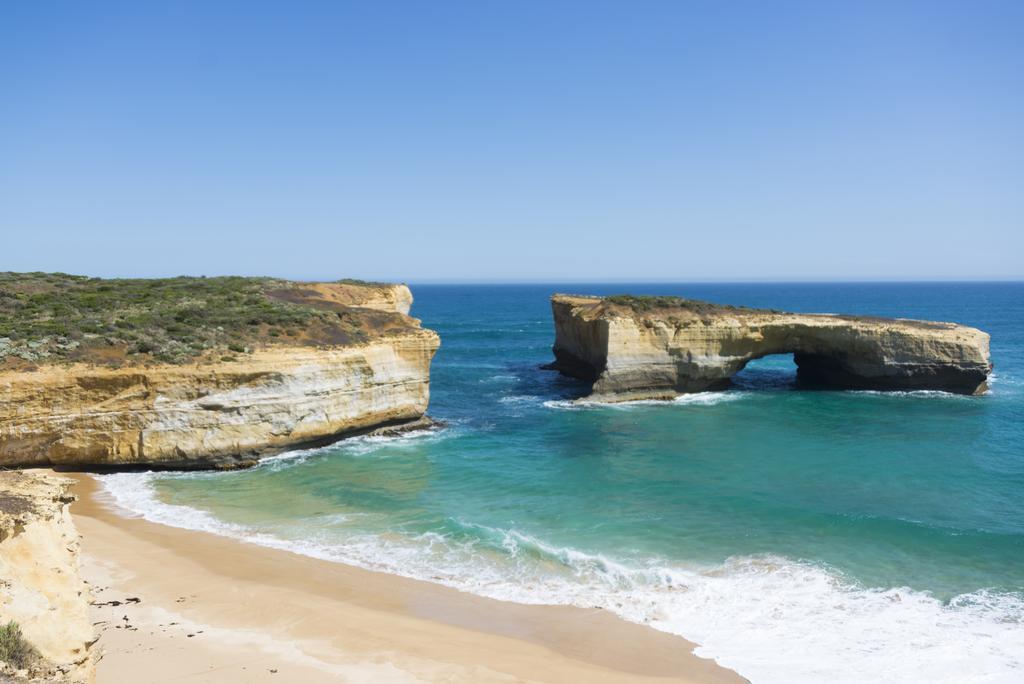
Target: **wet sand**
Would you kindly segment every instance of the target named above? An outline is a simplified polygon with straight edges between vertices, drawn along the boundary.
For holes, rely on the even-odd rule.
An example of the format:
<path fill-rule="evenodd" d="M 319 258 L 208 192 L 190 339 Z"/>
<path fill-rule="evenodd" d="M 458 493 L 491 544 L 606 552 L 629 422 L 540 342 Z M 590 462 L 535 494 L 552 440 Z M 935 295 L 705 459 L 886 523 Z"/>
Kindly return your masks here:
<path fill-rule="evenodd" d="M 93 618 L 99 632 L 97 682 L 340 682 L 671 682 L 730 683 L 746 681 L 731 671 L 692 654 L 693 644 L 680 638 L 625 621 L 601 609 L 523 605 L 478 597 L 442 586 L 302 556 L 205 533 L 165 526 L 117 514 L 92 476 L 76 475 L 78 500 L 70 508 L 82 538 L 82 571 L 94 594 Z"/>

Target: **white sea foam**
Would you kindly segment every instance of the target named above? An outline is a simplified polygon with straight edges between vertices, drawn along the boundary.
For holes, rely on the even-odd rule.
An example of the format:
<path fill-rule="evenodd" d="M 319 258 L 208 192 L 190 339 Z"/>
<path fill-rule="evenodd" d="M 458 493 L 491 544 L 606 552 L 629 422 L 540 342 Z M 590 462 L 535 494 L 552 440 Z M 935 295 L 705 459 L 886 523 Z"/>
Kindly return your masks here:
<path fill-rule="evenodd" d="M 561 410 L 581 410 L 596 409 L 629 410 L 637 407 L 650 406 L 670 407 L 674 405 L 697 406 L 710 406 L 733 401 L 748 397 L 752 394 L 744 391 L 729 391 L 727 392 L 703 392 L 681 395 L 669 400 L 656 400 L 650 399 L 614 402 L 603 402 L 584 399 L 568 400 L 551 400 L 543 402 L 544 407 Z"/>
<path fill-rule="evenodd" d="M 538 401 L 539 397 L 535 395 L 510 395 L 500 398 L 499 403 L 512 404 L 534 403 Z"/>
<path fill-rule="evenodd" d="M 479 382 L 483 384 L 492 383 L 506 383 L 520 380 L 519 376 L 510 374 L 496 374 L 480 379 Z"/>
<path fill-rule="evenodd" d="M 350 454 L 364 454 L 372 452 L 380 446 L 389 444 L 400 447 L 421 443 L 426 440 L 433 441 L 450 437 L 455 434 L 453 427 L 439 427 L 418 429 L 392 435 L 365 435 L 347 438 L 327 445 L 313 448 L 287 451 L 260 459 L 256 467 L 261 469 L 276 470 L 294 465 L 321 454 L 341 449 Z"/>
<path fill-rule="evenodd" d="M 681 395 L 672 400 L 672 403 L 686 405 L 714 405 L 746 398 L 750 396 L 750 392 L 736 391 L 730 391 L 728 392 L 703 392 Z"/>
<path fill-rule="evenodd" d="M 1024 385 L 1024 379 L 1016 376 L 1006 376 L 993 371 L 988 377 L 987 381 L 988 389 L 984 394 L 994 394 L 997 385 L 1001 388 L 998 392 L 1003 393 L 1009 391 L 1015 393 L 1019 391 L 1018 388 Z"/>
<path fill-rule="evenodd" d="M 154 473 L 123 473 L 98 477 L 114 503 L 132 514 L 160 523 L 219 534 L 321 558 L 435 582 L 485 596 L 524 603 L 563 604 L 606 608 L 629 620 L 684 636 L 700 644 L 696 652 L 735 669 L 757 684 L 899 682 L 1011 684 L 1024 680 L 1024 596 L 981 591 L 963 595 L 945 604 L 925 593 L 905 588 L 871 589 L 856 587 L 828 569 L 775 556 L 737 557 L 715 567 L 679 566 L 656 559 L 628 561 L 552 544 L 521 532 L 452 520 L 459 534 L 426 533 L 416 537 L 355 533 L 329 535 L 323 528 L 332 521 L 319 520 L 291 541 L 252 528 L 223 522 L 202 510 L 161 502 L 153 489 Z"/>
<path fill-rule="evenodd" d="M 402 449 L 409 448 L 415 448 L 421 445 L 448 439 L 458 434 L 458 428 L 451 426 L 446 427 L 420 429 L 393 435 L 367 435 L 349 438 L 331 445 L 336 450 L 341 449 L 346 455 L 367 455 L 375 453 L 383 446 Z"/>
<path fill-rule="evenodd" d="M 256 467 L 270 470 L 278 470 L 301 462 L 326 450 L 335 446 L 334 444 L 326 446 L 307 449 L 285 451 L 281 453 L 270 456 L 264 457 L 260 460 Z"/>
<path fill-rule="evenodd" d="M 903 397 L 908 398 L 941 399 L 948 400 L 973 400 L 973 396 L 937 390 L 845 390 L 846 393 L 857 395 L 879 396 L 895 398 Z"/>

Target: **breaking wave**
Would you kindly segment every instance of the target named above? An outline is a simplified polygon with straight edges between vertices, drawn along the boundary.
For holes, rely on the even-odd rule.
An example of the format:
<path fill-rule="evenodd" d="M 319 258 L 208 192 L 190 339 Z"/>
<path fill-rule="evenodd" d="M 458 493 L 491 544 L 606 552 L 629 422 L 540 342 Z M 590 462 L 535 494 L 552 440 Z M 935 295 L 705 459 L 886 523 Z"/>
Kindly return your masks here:
<path fill-rule="evenodd" d="M 773 555 L 735 557 L 714 566 L 685 565 L 656 558 L 618 558 L 550 542 L 516 529 L 502 529 L 449 518 L 442 530 L 415 535 L 373 534 L 346 528 L 346 515 L 297 521 L 293 528 L 269 530 L 224 522 L 204 510 L 162 502 L 154 486 L 157 479 L 169 475 L 149 472 L 97 476 L 111 501 L 129 514 L 162 524 L 217 534 L 264 546 L 438 583 L 488 597 L 529 604 L 561 604 L 608 609 L 624 618 L 698 642 L 697 653 L 734 669 L 756 683 L 837 682 L 984 682 L 992 684 L 1019 682 L 1024 676 L 1024 597 L 1016 593 L 977 591 L 943 602 L 929 594 L 903 587 L 873 588 L 860 586 L 830 568 Z"/>
<path fill-rule="evenodd" d="M 551 409 L 570 410 L 605 409 L 620 410 L 629 410 L 636 407 L 651 406 L 670 407 L 674 405 L 695 406 L 710 406 L 738 400 L 750 396 L 750 392 L 738 391 L 726 392 L 702 392 L 690 394 L 684 394 L 669 400 L 639 400 L 616 402 L 612 403 L 579 399 L 550 400 L 543 402 L 544 406 Z"/>

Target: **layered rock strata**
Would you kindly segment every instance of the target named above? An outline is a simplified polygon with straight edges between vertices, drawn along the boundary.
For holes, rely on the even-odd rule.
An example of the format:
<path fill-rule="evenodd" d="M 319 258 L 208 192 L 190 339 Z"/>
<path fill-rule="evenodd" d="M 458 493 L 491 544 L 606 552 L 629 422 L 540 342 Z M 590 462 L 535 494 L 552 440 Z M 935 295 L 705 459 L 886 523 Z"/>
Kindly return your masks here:
<path fill-rule="evenodd" d="M 990 370 L 989 335 L 977 329 L 951 323 L 822 314 L 801 314 L 723 306 L 674 298 L 616 297 L 608 298 L 556 295 L 551 297 L 556 335 L 552 368 L 592 383 L 592 400 L 669 399 L 681 393 L 723 389 L 750 360 L 773 354 L 793 354 L 801 383 L 810 386 L 852 389 L 907 390 L 930 389 L 966 394 L 983 393 Z"/>
<path fill-rule="evenodd" d="M 312 283 L 300 289 L 272 293 L 275 297 L 315 304 L 318 310 L 334 311 L 361 334 L 357 342 L 320 325 L 311 338 L 302 340 L 301 332 L 282 342 L 271 339 L 257 348 L 223 355 L 219 352 L 182 363 L 128 363 L 117 366 L 66 361 L 0 371 L 0 466 L 28 466 L 208 468 L 252 465 L 258 456 L 297 446 L 312 445 L 385 426 L 420 424 L 429 403 L 429 366 L 440 338 L 406 315 L 412 298 L 406 286 L 362 288 L 371 295 L 361 300 L 351 293 L 361 289 L 330 283 Z"/>

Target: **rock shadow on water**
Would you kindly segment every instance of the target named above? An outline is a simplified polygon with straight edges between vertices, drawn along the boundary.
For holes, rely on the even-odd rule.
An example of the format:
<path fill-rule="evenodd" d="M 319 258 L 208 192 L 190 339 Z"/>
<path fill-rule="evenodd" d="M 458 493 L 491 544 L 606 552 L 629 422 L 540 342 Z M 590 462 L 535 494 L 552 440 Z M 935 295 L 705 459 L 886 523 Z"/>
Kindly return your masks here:
<path fill-rule="evenodd" d="M 507 400 L 519 397 L 530 397 L 536 399 L 538 404 L 548 401 L 571 400 L 584 396 L 590 391 L 590 384 L 582 380 L 555 372 L 547 364 L 541 365 L 535 363 L 525 362 L 509 364 L 505 372 L 513 378 L 502 398 Z"/>

